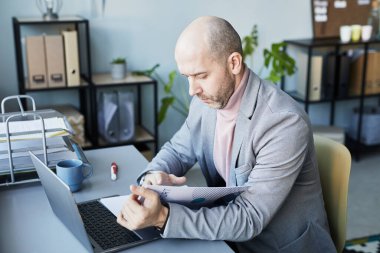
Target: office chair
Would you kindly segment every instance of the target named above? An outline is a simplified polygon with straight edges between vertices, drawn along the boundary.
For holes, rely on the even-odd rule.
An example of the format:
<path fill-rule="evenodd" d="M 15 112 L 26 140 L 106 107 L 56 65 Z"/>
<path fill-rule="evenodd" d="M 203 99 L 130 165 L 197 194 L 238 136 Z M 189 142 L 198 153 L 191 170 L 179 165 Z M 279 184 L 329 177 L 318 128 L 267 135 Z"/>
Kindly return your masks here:
<path fill-rule="evenodd" d="M 316 150 L 317 158 L 324 201 L 330 229 L 330 232 L 336 248 L 338 252 L 342 252 L 345 244 L 346 237 L 347 207 L 348 187 L 351 164 L 351 155 L 347 148 L 343 145 L 337 142 L 322 136 L 314 135 L 314 142 Z"/>

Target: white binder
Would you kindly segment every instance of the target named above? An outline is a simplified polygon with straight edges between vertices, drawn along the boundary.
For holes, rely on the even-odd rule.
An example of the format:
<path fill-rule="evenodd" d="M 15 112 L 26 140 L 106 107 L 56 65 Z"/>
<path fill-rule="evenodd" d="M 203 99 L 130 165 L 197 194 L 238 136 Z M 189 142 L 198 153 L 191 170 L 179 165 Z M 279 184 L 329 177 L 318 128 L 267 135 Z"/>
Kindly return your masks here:
<path fill-rule="evenodd" d="M 62 33 L 64 41 L 65 61 L 66 70 L 67 86 L 79 86 L 80 84 L 80 78 L 79 59 L 78 38 L 77 31 L 63 31 Z"/>
<path fill-rule="evenodd" d="M 323 64 L 323 55 L 311 55 L 310 72 L 309 95 L 309 101 L 317 101 L 321 99 L 322 74 Z M 298 67 L 298 73 L 297 90 L 298 94 L 300 94 L 302 98 L 306 98 L 307 73 L 307 69 L 308 63 L 307 64 L 308 56 L 306 53 L 298 53 L 298 59 L 297 63 Z"/>

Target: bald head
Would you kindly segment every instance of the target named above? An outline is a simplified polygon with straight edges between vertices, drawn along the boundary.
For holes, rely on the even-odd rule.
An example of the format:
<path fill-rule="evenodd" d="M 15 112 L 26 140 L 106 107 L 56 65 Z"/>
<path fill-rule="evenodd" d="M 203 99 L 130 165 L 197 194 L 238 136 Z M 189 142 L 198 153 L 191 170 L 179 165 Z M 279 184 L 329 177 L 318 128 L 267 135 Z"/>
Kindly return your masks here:
<path fill-rule="evenodd" d="M 178 39 L 176 49 L 176 53 L 182 53 L 185 51 L 189 52 L 192 50 L 201 51 L 218 61 L 225 61 L 232 53 L 236 52 L 242 55 L 242 49 L 241 40 L 238 34 L 229 22 L 221 18 L 208 16 L 198 18 L 187 26 Z"/>

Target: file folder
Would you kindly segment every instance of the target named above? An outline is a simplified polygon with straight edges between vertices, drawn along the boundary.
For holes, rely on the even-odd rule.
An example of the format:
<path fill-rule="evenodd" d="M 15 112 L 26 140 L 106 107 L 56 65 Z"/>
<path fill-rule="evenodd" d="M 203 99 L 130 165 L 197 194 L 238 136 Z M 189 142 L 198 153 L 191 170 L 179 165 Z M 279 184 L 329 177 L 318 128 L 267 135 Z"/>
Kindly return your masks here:
<path fill-rule="evenodd" d="M 102 137 L 108 142 L 113 143 L 118 142 L 119 130 L 118 104 L 117 92 L 101 92 L 100 97 L 98 115 L 99 132 Z"/>
<path fill-rule="evenodd" d="M 131 92 L 118 92 L 119 112 L 119 141 L 128 141 L 130 140 L 134 137 L 135 133 L 135 129 L 134 108 L 134 102 L 133 104 L 134 99 L 133 95 L 135 95 Z"/>
<path fill-rule="evenodd" d="M 56 35 L 58 36 L 44 36 L 45 40 L 45 47 L 46 57 L 47 71 L 48 87 L 62 87 L 66 86 L 65 68 L 64 64 L 64 60 L 63 41 L 62 36 Z"/>
<path fill-rule="evenodd" d="M 29 85 L 26 86 L 26 88 L 35 89 L 43 88 L 47 88 L 46 69 L 44 40 L 43 36 L 26 36 L 26 53 L 28 73 L 28 77 Z"/>
<path fill-rule="evenodd" d="M 317 101 L 321 99 L 322 72 L 323 64 L 323 55 L 312 55 L 311 58 L 309 92 L 309 101 Z M 298 67 L 299 65 L 298 73 L 297 92 L 303 97 L 301 98 L 306 98 L 307 71 L 308 61 L 308 55 L 304 53 L 300 53 L 298 56 Z"/>
<path fill-rule="evenodd" d="M 79 61 L 78 38 L 77 31 L 63 31 L 62 33 L 64 41 L 65 60 L 66 68 L 66 72 L 67 86 L 79 86 L 80 84 L 80 78 Z"/>
<path fill-rule="evenodd" d="M 134 97 L 133 93 L 129 92 L 120 92 L 115 91 L 111 92 L 101 92 L 99 100 L 98 121 L 99 131 L 100 135 L 104 138 L 105 141 L 112 143 L 123 141 L 129 141 L 134 138 L 135 134 L 135 128 Z"/>

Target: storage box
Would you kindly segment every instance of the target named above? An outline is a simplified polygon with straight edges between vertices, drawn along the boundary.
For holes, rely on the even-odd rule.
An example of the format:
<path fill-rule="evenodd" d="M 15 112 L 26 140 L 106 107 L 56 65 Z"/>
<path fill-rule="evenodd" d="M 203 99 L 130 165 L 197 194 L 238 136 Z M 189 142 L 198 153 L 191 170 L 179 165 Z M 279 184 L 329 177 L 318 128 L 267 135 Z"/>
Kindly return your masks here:
<path fill-rule="evenodd" d="M 85 130 L 84 128 L 85 124 L 85 120 L 83 115 L 71 105 L 56 105 L 48 107 L 61 113 L 65 116 L 72 127 L 75 133 L 73 137 L 74 141 L 75 141 L 82 147 L 83 147 L 87 146 L 85 136 Z"/>
<path fill-rule="evenodd" d="M 371 94 L 375 94 L 380 93 L 380 52 L 372 51 L 368 52 L 366 77 L 365 92 L 366 95 Z M 361 91 L 362 78 L 362 74 L 364 66 L 364 52 L 362 52 L 357 54 L 357 55 L 353 57 L 353 61 L 351 65 L 350 83 L 349 94 L 352 95 L 360 95 Z"/>
<path fill-rule="evenodd" d="M 380 107 L 364 107 L 363 112 L 362 118 L 361 135 L 360 142 L 367 145 L 371 145 L 380 144 Z M 349 128 L 348 135 L 355 140 L 357 140 L 357 131 L 358 127 L 359 113 L 357 108 L 355 108 L 352 118 L 352 123 Z"/>
<path fill-rule="evenodd" d="M 333 140 L 342 144 L 346 143 L 345 142 L 345 132 L 343 128 L 335 126 L 327 126 L 317 125 L 313 125 L 312 128 L 313 134 L 319 135 Z"/>

